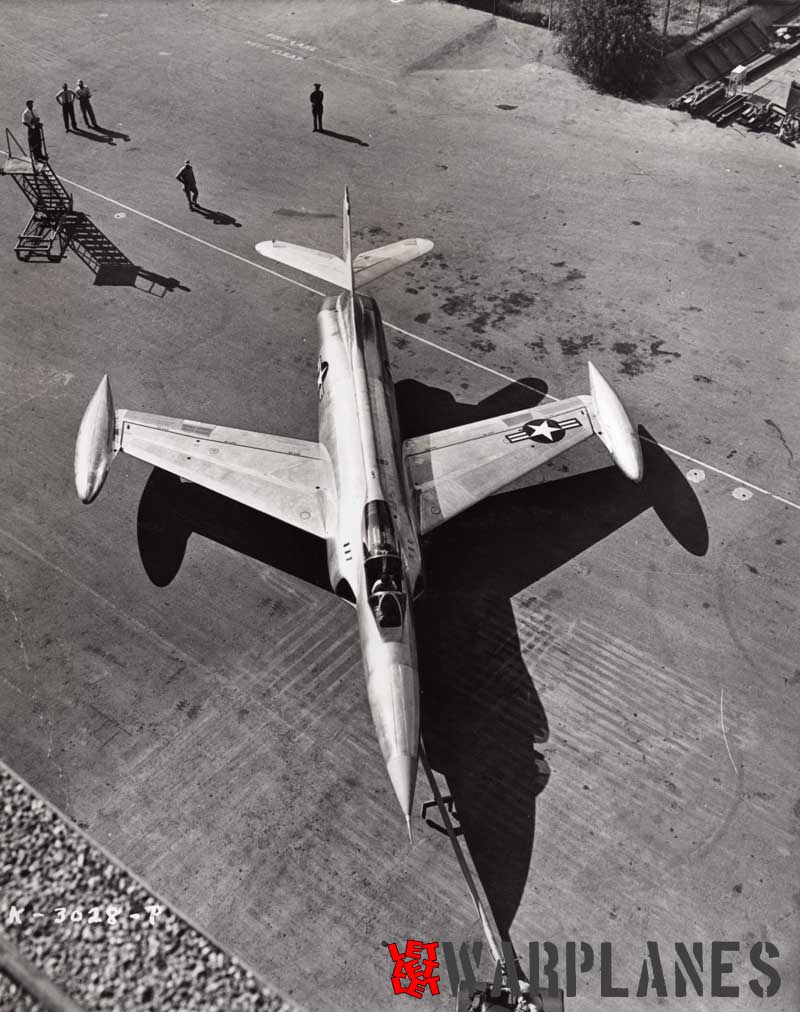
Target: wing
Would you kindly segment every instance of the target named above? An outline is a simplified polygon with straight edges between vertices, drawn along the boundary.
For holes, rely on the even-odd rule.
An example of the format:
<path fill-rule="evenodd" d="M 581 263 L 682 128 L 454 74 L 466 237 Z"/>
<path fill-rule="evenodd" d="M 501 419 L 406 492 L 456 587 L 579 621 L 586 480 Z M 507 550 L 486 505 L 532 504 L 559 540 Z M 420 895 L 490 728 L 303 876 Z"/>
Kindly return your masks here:
<path fill-rule="evenodd" d="M 433 244 L 430 240 L 414 238 L 399 241 L 357 255 L 353 262 L 354 288 L 359 288 L 403 265 L 423 255 L 433 248 Z"/>
<path fill-rule="evenodd" d="M 318 443 L 211 425 L 199 422 L 121 410 L 116 412 L 114 448 L 288 523 L 323 538 L 328 533 L 327 521 L 332 516 L 330 494 L 333 487 L 328 459 Z"/>
<path fill-rule="evenodd" d="M 503 488 L 516 479 L 596 433 L 592 422 L 593 404 L 590 397 L 580 396 L 407 440 L 404 445 L 404 453 L 412 483 L 419 493 L 420 533 L 425 533 Z"/>

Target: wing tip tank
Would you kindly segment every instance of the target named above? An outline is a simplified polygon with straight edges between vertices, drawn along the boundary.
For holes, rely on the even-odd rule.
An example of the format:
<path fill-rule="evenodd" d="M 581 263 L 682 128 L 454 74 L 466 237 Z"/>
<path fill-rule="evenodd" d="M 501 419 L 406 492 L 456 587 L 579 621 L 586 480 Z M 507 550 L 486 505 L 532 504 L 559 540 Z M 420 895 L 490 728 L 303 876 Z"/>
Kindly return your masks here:
<path fill-rule="evenodd" d="M 598 434 L 622 473 L 632 481 L 639 483 L 643 477 L 643 458 L 640 440 L 617 394 L 595 366 L 589 361 L 590 391 L 599 428 Z"/>
<path fill-rule="evenodd" d="M 76 439 L 74 463 L 74 475 L 77 494 L 83 503 L 88 504 L 95 499 L 102 487 L 114 456 L 115 412 L 108 374 L 104 374 L 83 415 Z"/>

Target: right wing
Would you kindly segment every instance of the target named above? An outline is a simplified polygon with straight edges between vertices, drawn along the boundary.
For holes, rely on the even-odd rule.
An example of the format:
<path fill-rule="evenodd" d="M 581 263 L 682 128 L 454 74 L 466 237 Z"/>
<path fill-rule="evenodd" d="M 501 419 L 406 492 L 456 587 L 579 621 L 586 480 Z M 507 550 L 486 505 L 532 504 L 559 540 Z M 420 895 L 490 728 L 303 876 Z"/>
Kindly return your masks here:
<path fill-rule="evenodd" d="M 98 494 L 114 456 L 121 451 L 322 538 L 327 535 L 332 516 L 333 483 L 329 461 L 319 443 L 235 429 L 188 420 L 122 410 L 115 411 L 108 382 L 105 376 L 83 417 L 76 442 L 75 475 L 77 491 L 83 502 L 90 502 Z"/>
<path fill-rule="evenodd" d="M 643 474 L 643 460 L 639 439 L 619 398 L 595 367 L 589 362 L 590 396 L 583 395 L 407 440 L 404 445 L 404 455 L 412 482 L 418 494 L 420 530 L 423 534 L 485 498 L 594 434 L 599 437 L 622 472 L 633 481 L 640 481 Z"/>
<path fill-rule="evenodd" d="M 423 534 L 505 487 L 518 478 L 592 435 L 594 430 L 589 416 L 589 397 L 575 397 L 407 440 L 403 446 L 412 483 L 419 493 L 419 513 L 420 529 Z"/>

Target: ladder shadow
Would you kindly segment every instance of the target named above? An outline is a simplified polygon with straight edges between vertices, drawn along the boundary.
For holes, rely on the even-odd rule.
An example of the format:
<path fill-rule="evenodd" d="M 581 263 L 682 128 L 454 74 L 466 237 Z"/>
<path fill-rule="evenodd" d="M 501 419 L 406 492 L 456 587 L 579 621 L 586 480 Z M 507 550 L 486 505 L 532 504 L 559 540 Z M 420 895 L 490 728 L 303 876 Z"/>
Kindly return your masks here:
<path fill-rule="evenodd" d="M 70 212 L 66 229 L 67 245 L 94 274 L 94 284 L 100 286 L 132 287 L 160 298 L 175 290 L 191 291 L 176 278 L 158 274 L 133 263 L 99 227 L 84 212 Z"/>

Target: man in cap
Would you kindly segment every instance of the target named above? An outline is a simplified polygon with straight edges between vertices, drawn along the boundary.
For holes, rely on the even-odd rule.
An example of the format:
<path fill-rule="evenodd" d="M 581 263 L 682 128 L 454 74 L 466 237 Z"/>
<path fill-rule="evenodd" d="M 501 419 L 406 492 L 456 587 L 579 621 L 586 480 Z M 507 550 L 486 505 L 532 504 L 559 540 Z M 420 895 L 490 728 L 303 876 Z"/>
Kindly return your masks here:
<path fill-rule="evenodd" d="M 323 131 L 322 123 L 324 94 L 319 83 L 314 83 L 314 90 L 310 96 L 310 100 L 312 108 L 313 126 L 313 132 Z"/>
<path fill-rule="evenodd" d="M 186 160 L 181 170 L 177 173 L 175 178 L 182 183 L 189 205 L 190 210 L 194 210 L 197 205 L 197 200 L 199 193 L 193 168 L 189 160 Z"/>

